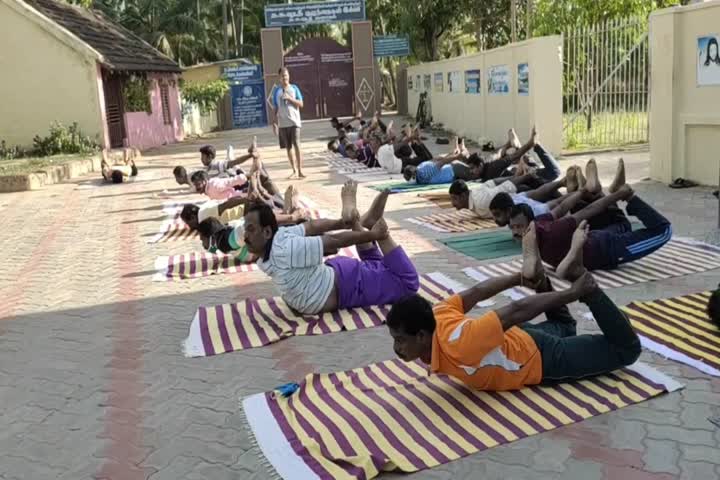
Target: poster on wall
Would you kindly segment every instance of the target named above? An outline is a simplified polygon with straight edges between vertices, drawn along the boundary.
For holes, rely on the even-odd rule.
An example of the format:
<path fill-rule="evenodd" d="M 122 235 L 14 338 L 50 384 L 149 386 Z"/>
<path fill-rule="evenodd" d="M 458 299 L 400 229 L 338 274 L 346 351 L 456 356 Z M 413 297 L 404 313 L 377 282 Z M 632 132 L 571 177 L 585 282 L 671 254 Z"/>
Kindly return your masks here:
<path fill-rule="evenodd" d="M 717 33 L 701 37 L 698 37 L 697 80 L 697 86 L 703 86 L 720 85 L 720 38 Z"/>
<path fill-rule="evenodd" d="M 421 76 L 418 74 L 415 79 L 415 86 L 417 91 L 421 91 Z"/>
<path fill-rule="evenodd" d="M 448 72 L 447 76 L 448 84 L 448 92 L 453 93 L 461 93 L 460 71 L 456 71 L 454 72 Z"/>
<path fill-rule="evenodd" d="M 481 94 L 481 74 L 480 70 L 466 70 L 465 73 L 465 93 L 470 94 Z"/>
<path fill-rule="evenodd" d="M 431 88 L 431 75 L 429 74 L 425 74 L 423 78 L 424 91 L 427 92 L 429 92 Z"/>
<path fill-rule="evenodd" d="M 408 76 L 408 90 L 411 91 L 413 90 L 413 81 L 412 76 Z"/>
<path fill-rule="evenodd" d="M 434 91 L 437 92 L 443 92 L 444 90 L 443 86 L 444 84 L 443 78 L 443 74 L 441 73 L 435 73 L 434 76 Z"/>
<path fill-rule="evenodd" d="M 525 96 L 529 95 L 529 67 L 528 63 L 522 63 L 517 66 L 518 71 L 517 75 L 518 87 L 518 95 Z"/>
<path fill-rule="evenodd" d="M 493 66 L 488 69 L 487 81 L 488 83 L 488 93 L 491 95 L 508 95 L 510 92 L 510 72 L 507 65 L 499 65 L 497 66 Z"/>

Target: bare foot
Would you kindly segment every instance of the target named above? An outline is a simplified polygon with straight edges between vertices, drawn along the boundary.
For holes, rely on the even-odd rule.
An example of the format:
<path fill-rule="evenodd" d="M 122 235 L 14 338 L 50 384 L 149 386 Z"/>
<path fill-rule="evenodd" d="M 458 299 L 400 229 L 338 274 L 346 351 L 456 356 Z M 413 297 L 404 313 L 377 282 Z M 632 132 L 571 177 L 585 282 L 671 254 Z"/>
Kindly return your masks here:
<path fill-rule="evenodd" d="M 513 148 L 518 149 L 520 149 L 522 145 L 514 129 L 511 128 L 508 132 L 508 145 Z"/>
<path fill-rule="evenodd" d="M 611 194 L 619 190 L 621 186 L 625 185 L 626 182 L 624 160 L 621 157 L 618 161 L 618 163 L 615 177 L 608 189 Z"/>
<path fill-rule="evenodd" d="M 470 153 L 466 146 L 464 142 L 464 138 L 460 138 L 459 142 L 460 152 L 466 158 L 470 156 Z"/>
<path fill-rule="evenodd" d="M 253 136 L 253 139 L 251 145 L 248 149 L 248 153 L 253 154 L 255 154 L 257 151 L 257 136 Z"/>
<path fill-rule="evenodd" d="M 560 263 L 556 269 L 556 273 L 559 277 L 567 280 L 573 282 L 581 276 L 586 270 L 583 261 L 583 249 L 588 236 L 589 226 L 586 220 L 582 220 L 573 234 L 570 248 L 564 259 Z"/>
<path fill-rule="evenodd" d="M 292 213 L 293 209 L 291 208 L 293 199 L 294 185 L 289 185 L 284 194 L 284 202 L 283 213 L 286 214 Z"/>
<path fill-rule="evenodd" d="M 534 125 L 531 131 L 531 135 L 530 142 L 532 146 L 533 146 L 537 145 L 538 141 L 538 135 L 536 127 Z"/>
<path fill-rule="evenodd" d="M 589 193 L 593 194 L 597 194 L 602 191 L 602 187 L 599 180 L 598 174 L 597 165 L 594 159 L 590 159 L 586 166 L 586 170 L 587 182 L 585 186 L 585 190 Z"/>
<path fill-rule="evenodd" d="M 292 174 L 287 177 L 287 179 L 295 179 L 297 178 L 297 174 L 296 171 L 293 171 Z"/>
<path fill-rule="evenodd" d="M 303 179 L 307 177 L 301 172 L 298 173 L 298 178 Z"/>
<path fill-rule="evenodd" d="M 357 209 L 356 203 L 357 183 L 353 181 L 347 181 L 343 186 L 341 190 L 341 195 L 342 209 L 341 218 L 347 225 L 351 225 L 359 215 Z"/>
<path fill-rule="evenodd" d="M 522 274 L 523 279 L 532 284 L 536 284 L 544 279 L 545 273 L 541 257 L 537 243 L 536 231 L 534 222 L 531 222 L 522 240 L 523 261 Z"/>
<path fill-rule="evenodd" d="M 378 194 L 373 201 L 370 207 L 362 216 L 360 220 L 362 226 L 370 230 L 383 216 L 386 203 L 391 190 L 387 189 Z"/>
<path fill-rule="evenodd" d="M 569 166 L 566 172 L 565 181 L 565 185 L 568 193 L 570 193 L 578 190 L 579 185 L 578 184 L 577 174 L 577 170 L 576 166 Z"/>
<path fill-rule="evenodd" d="M 599 288 L 597 283 L 592 274 L 589 271 L 585 270 L 573 283 L 571 289 L 573 291 L 577 294 L 579 298 L 590 294 Z"/>
<path fill-rule="evenodd" d="M 383 240 L 388 238 L 389 234 L 389 230 L 384 218 L 381 218 L 372 226 L 371 231 L 376 234 L 376 240 Z"/>
<path fill-rule="evenodd" d="M 516 177 L 523 176 L 527 174 L 529 170 L 529 168 L 526 162 L 521 158 L 518 162 L 516 167 L 515 174 Z"/>
<path fill-rule="evenodd" d="M 299 202 L 299 189 L 292 185 L 292 189 L 290 203 L 290 212 L 292 212 L 296 211 L 300 209 Z"/>
<path fill-rule="evenodd" d="M 584 189 L 587 183 L 587 181 L 584 174 L 583 175 L 582 169 L 579 165 L 575 167 L 577 181 L 578 183 L 578 189 L 582 190 L 583 189 Z"/>

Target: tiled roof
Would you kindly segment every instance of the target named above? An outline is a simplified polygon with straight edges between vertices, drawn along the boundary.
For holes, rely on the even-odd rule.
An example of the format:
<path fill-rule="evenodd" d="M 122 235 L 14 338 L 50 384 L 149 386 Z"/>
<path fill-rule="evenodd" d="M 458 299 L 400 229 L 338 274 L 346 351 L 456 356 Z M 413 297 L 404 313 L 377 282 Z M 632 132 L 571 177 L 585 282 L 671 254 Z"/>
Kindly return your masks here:
<path fill-rule="evenodd" d="M 97 10 L 91 10 L 54 0 L 23 0 L 27 4 L 72 33 L 101 54 L 104 58 L 104 65 L 112 70 L 121 71 L 130 71 L 181 72 L 179 65 L 171 59 L 164 55 L 133 33 L 110 20 Z"/>

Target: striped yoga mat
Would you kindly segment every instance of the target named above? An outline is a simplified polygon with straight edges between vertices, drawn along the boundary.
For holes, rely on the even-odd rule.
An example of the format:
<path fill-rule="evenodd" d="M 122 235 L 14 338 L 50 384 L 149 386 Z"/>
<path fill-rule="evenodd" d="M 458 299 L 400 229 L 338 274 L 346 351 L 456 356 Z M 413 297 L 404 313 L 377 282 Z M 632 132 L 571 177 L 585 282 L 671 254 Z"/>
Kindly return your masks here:
<path fill-rule="evenodd" d="M 690 365 L 710 375 L 720 376 L 720 328 L 711 322 L 706 312 L 707 303 L 711 294 L 709 291 L 685 296 L 642 302 L 634 302 L 622 308 L 628 315 L 635 329 L 640 336 L 644 347 L 673 360 Z"/>
<path fill-rule="evenodd" d="M 358 161 L 352 159 L 339 156 L 335 156 L 327 159 L 329 168 L 341 174 L 364 173 L 388 173 L 383 167 L 373 167 L 371 168 Z"/>
<path fill-rule="evenodd" d="M 248 299 L 236 304 L 228 304 L 211 307 L 199 307 L 191 325 L 189 335 L 184 343 L 184 354 L 190 357 L 209 356 L 268 345 L 292 336 L 318 335 L 348 330 L 356 330 L 382 325 L 388 310 L 387 306 L 379 306 L 356 308 L 318 315 L 306 316 L 295 315 L 280 297 Z M 460 291 L 463 287 L 439 272 L 420 276 L 421 285 L 419 293 L 434 303 L 445 298 L 454 291 Z"/>
<path fill-rule="evenodd" d="M 181 240 L 192 239 L 200 239 L 197 231 L 191 230 L 180 217 L 184 202 L 175 206 L 167 206 L 163 209 L 169 216 L 162 224 L 158 233 L 151 238 L 147 243 L 158 243 Z M 321 218 L 327 218 L 327 213 L 316 208 L 314 203 L 307 199 L 300 199 L 299 203 L 301 207 L 309 211 L 310 218 L 314 219 Z"/>
<path fill-rule="evenodd" d="M 452 377 L 429 374 L 421 364 L 390 360 L 345 372 L 307 375 L 295 393 L 286 398 L 273 392 L 250 396 L 243 401 L 244 412 L 261 452 L 279 475 L 286 480 L 339 479 L 371 479 L 386 471 L 414 472 L 444 464 L 462 457 L 577 422 L 683 388 L 680 384 L 649 366 L 640 364 L 599 377 L 547 387 L 535 386 L 512 392 L 483 392 L 469 389 Z"/>
<path fill-rule="evenodd" d="M 464 208 L 463 210 L 456 210 L 440 212 L 429 215 L 412 218 L 407 219 L 408 221 L 428 228 L 435 231 L 444 233 L 465 232 L 470 232 L 482 229 L 498 228 L 497 224 L 491 219 L 481 219 L 473 212 Z"/>
<path fill-rule="evenodd" d="M 185 254 L 158 257 L 155 262 L 156 273 L 153 277 L 153 281 L 160 281 L 181 280 L 205 277 L 212 275 L 254 271 L 259 269 L 256 263 L 242 263 L 232 255 L 218 254 L 212 254 L 198 251 Z M 340 251 L 340 255 L 358 258 L 355 248 L 345 248 Z"/>
<path fill-rule="evenodd" d="M 600 287 L 605 289 L 682 276 L 706 271 L 720 267 L 720 248 L 700 242 L 688 239 L 674 238 L 659 250 L 639 260 L 630 263 L 624 264 L 613 270 L 596 270 L 592 272 Z M 522 259 L 517 259 L 512 261 L 487 264 L 463 269 L 464 273 L 478 282 L 483 281 L 489 278 L 517 272 L 522 268 Z M 535 292 L 523 287 L 516 287 L 503 293 L 513 299 L 519 299 Z M 556 289 L 564 289 L 569 287 L 569 283 L 556 277 L 552 271 L 548 270 L 548 275 Z"/>

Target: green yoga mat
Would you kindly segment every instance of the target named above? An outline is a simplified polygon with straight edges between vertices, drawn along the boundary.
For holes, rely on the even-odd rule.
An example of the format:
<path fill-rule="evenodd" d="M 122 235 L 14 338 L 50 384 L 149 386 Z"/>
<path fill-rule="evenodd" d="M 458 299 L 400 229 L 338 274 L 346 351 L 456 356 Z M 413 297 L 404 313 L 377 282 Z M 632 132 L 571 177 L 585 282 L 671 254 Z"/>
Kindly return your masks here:
<path fill-rule="evenodd" d="M 453 237 L 439 240 L 443 244 L 461 253 L 479 260 L 486 260 L 521 254 L 522 250 L 521 243 L 513 241 L 511 232 L 508 230 L 491 232 Z"/>
<path fill-rule="evenodd" d="M 513 240 L 511 232 L 507 229 L 497 231 L 459 236 L 437 240 L 447 246 L 461 253 L 479 260 L 488 260 L 507 256 L 520 255 L 522 252 L 522 247 L 520 243 Z M 631 222 L 631 226 L 634 231 L 642 228 L 642 224 L 638 222 Z"/>
<path fill-rule="evenodd" d="M 385 183 L 371 185 L 369 187 L 378 191 L 383 191 L 390 188 L 391 193 L 400 193 L 408 191 L 414 191 L 412 192 L 422 191 L 443 190 L 447 190 L 450 184 L 419 184 L 408 182 L 389 182 Z"/>

